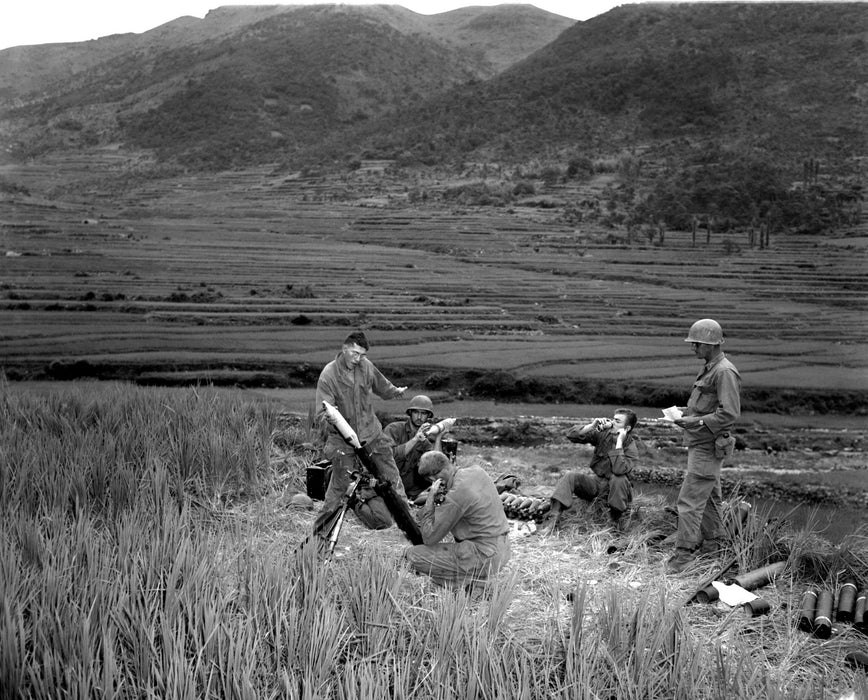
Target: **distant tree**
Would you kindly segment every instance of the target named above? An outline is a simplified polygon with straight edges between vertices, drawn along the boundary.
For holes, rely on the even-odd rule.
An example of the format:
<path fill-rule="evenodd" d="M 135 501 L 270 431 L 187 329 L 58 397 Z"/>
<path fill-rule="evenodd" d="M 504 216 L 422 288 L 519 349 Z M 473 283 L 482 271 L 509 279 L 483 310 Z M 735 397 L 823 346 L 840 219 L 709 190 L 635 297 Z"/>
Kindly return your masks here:
<path fill-rule="evenodd" d="M 588 177 L 593 174 L 594 170 L 593 163 L 589 157 L 585 156 L 577 156 L 569 160 L 566 171 L 566 175 L 568 179 L 578 179 Z"/>

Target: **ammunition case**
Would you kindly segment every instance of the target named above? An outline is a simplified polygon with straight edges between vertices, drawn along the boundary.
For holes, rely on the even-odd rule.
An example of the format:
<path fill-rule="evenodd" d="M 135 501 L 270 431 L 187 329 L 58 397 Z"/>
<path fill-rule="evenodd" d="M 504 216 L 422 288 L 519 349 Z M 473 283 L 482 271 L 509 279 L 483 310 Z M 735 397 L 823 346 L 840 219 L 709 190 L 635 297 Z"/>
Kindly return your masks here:
<path fill-rule="evenodd" d="M 770 612 L 770 606 L 769 602 L 762 598 L 757 598 L 742 605 L 742 610 L 751 617 L 756 617 L 764 615 Z"/>
<path fill-rule="evenodd" d="M 799 629 L 806 632 L 814 632 L 814 620 L 816 611 L 818 595 L 815 590 L 809 589 L 803 593 L 801 604 L 798 625 Z"/>
<path fill-rule="evenodd" d="M 752 571 L 736 576 L 725 581 L 725 583 L 730 584 L 734 583 L 749 591 L 766 585 L 784 570 L 787 562 L 779 561 Z"/>
<path fill-rule="evenodd" d="M 868 619 L 866 619 L 866 599 L 868 599 L 868 591 L 863 589 L 858 594 L 854 608 L 854 617 L 853 621 L 856 629 L 864 634 L 868 634 Z"/>
<path fill-rule="evenodd" d="M 331 473 L 330 469 L 331 465 L 331 460 L 320 460 L 306 468 L 306 492 L 309 497 L 315 500 L 324 500 Z"/>
<path fill-rule="evenodd" d="M 818 638 L 827 639 L 831 636 L 832 625 L 831 620 L 833 605 L 833 595 L 832 591 L 822 590 L 818 596 L 814 620 L 814 633 Z"/>
<path fill-rule="evenodd" d="M 719 591 L 713 585 L 709 585 L 696 593 L 695 598 L 698 603 L 705 604 L 711 603 L 719 599 Z"/>
<path fill-rule="evenodd" d="M 836 620 L 843 622 L 851 622 L 854 618 L 855 603 L 857 590 L 855 581 L 849 580 L 843 584 L 838 593 L 838 604 L 836 612 Z"/>

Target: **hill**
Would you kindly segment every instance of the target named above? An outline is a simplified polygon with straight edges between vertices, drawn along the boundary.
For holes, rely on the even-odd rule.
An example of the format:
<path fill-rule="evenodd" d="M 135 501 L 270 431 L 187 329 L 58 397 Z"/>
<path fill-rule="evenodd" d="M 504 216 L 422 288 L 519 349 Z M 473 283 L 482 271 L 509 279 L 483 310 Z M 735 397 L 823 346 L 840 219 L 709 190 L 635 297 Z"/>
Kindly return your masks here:
<path fill-rule="evenodd" d="M 407 110 L 370 140 L 393 153 L 410 152 L 427 161 L 456 158 L 520 161 L 541 153 L 633 150 L 674 158 L 698 142 L 713 139 L 726 145 L 787 158 L 812 155 L 843 164 L 865 154 L 868 113 L 862 81 L 868 70 L 865 31 L 868 26 L 868 6 L 858 3 L 742 3 L 662 4 L 624 5 L 571 28 L 544 49 L 485 83 L 461 86 L 416 109 Z"/>
<path fill-rule="evenodd" d="M 463 162 L 572 164 L 574 174 L 586 168 L 587 158 L 631 156 L 647 179 L 663 170 L 718 161 L 722 150 L 785 169 L 787 183 L 800 179 L 806 158 L 821 161 L 824 176 L 853 179 L 864 170 L 868 108 L 862 83 L 868 67 L 865 45 L 868 9 L 863 3 L 653 3 L 622 6 L 585 22 L 575 22 L 526 5 L 466 8 L 427 17 L 393 5 L 224 7 L 202 19 L 182 18 L 140 35 L 120 35 L 83 43 L 15 48 L 0 52 L 0 131 L 17 159 L 60 150 L 112 145 L 197 169 L 219 169 L 248 164 L 282 162 L 294 170 L 306 164 L 348 164 L 366 158 L 397 160 L 403 165 L 448 166 Z"/>
<path fill-rule="evenodd" d="M 549 42 L 574 21 L 527 6 L 471 8 L 429 17 L 395 6 L 320 6 L 222 7 L 200 20 L 185 17 L 143 34 L 115 36 L 89 42 L 8 49 L 0 53 L 0 92 L 4 135 L 15 141 L 14 155 L 29 157 L 62 148 L 119 142 L 155 150 L 164 157 L 176 157 L 188 164 L 211 168 L 274 159 L 275 152 L 291 153 L 342 128 L 427 98 L 458 83 L 487 78 Z"/>

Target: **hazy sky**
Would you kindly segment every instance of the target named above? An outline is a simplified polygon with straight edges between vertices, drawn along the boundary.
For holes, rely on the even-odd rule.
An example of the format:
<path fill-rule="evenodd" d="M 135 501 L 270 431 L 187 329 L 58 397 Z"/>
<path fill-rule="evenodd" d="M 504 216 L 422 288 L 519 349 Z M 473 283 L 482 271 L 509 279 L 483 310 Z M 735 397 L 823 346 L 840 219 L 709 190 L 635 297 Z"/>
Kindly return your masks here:
<path fill-rule="evenodd" d="M 209 10 L 223 5 L 326 4 L 322 2 L 306 2 L 278 3 L 265 0 L 228 0 L 224 2 L 217 0 L 7 0 L 0 15 L 0 49 L 22 45 L 85 41 L 112 34 L 133 32 L 140 33 L 185 15 L 202 18 Z M 536 0 L 527 4 L 574 19 L 588 19 L 621 4 L 613 0 Z M 421 14 L 433 14 L 462 7 L 503 4 L 502 0 L 407 0 L 387 3 L 400 5 Z M 384 4 L 368 0 L 346 4 Z"/>

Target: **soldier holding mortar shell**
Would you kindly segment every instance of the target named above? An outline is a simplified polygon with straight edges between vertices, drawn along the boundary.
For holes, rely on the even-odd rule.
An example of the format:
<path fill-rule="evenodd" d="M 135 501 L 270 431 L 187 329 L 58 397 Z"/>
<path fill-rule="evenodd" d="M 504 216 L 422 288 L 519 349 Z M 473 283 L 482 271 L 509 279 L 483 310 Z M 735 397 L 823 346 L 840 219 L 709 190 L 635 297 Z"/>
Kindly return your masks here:
<path fill-rule="evenodd" d="M 373 475 L 377 480 L 390 482 L 397 496 L 406 501 L 404 487 L 392 453 L 392 442 L 384 433 L 373 407 L 373 394 L 385 399 L 400 398 L 407 388 L 393 385 L 374 365 L 367 357 L 369 343 L 363 332 L 357 331 L 348 335 L 335 359 L 326 365 L 319 376 L 316 390 L 317 420 L 325 420 L 331 427 L 323 450 L 324 456 L 332 462 L 332 474 L 322 507 L 314 524 L 315 533 L 333 515 L 350 483 L 350 474 L 355 468 L 356 452 L 339 429 L 348 434 L 347 425 L 363 447 L 377 473 Z M 389 508 L 380 496 L 373 492 L 363 491 L 357 495 L 357 502 L 353 509 L 360 521 L 369 529 L 386 529 L 394 523 Z M 336 420 L 348 424 L 338 426 Z M 329 411 L 328 406 L 334 407 L 337 411 Z"/>
<path fill-rule="evenodd" d="M 412 398 L 406 411 L 407 419 L 392 422 L 384 428 L 384 433 L 394 442 L 393 453 L 396 465 L 400 473 L 406 494 L 410 499 L 414 499 L 429 487 L 429 481 L 418 474 L 418 464 L 422 455 L 431 450 L 441 451 L 441 441 L 456 420 L 450 418 L 434 423 L 434 405 L 430 398 L 424 395 L 417 395 Z"/>

